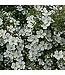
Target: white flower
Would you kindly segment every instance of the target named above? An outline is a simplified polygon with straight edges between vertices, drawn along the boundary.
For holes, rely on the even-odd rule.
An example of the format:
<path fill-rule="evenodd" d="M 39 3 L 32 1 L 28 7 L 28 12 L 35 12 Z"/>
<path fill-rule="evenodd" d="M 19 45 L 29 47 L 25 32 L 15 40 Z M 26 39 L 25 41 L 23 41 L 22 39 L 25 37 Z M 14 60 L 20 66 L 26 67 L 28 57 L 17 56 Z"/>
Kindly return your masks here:
<path fill-rule="evenodd" d="M 60 43 L 60 45 L 65 45 L 65 39 L 63 38 L 61 38 Z"/>
<path fill-rule="evenodd" d="M 41 49 L 40 48 L 40 44 L 36 43 L 34 45 L 33 43 L 33 48 L 35 48 L 37 50 Z"/>
<path fill-rule="evenodd" d="M 16 56 L 16 61 L 22 61 L 23 59 L 23 57 L 21 56 L 17 57 Z"/>
<path fill-rule="evenodd" d="M 15 45 L 12 45 L 6 44 L 7 50 L 15 50 L 15 48 L 16 50 Z"/>
<path fill-rule="evenodd" d="M 20 25 L 20 21 L 16 21 L 15 19 L 14 23 L 15 27 L 17 25 Z"/>
<path fill-rule="evenodd" d="M 53 58 L 54 56 L 57 60 L 61 60 L 59 59 L 63 58 L 62 52 L 63 54 L 62 50 L 58 52 L 57 49 L 54 53 Z"/>
<path fill-rule="evenodd" d="M 11 32 L 12 34 L 14 30 L 15 32 L 15 27 L 14 29 L 12 25 L 8 26 L 7 25 L 7 30 Z"/>
<path fill-rule="evenodd" d="M 24 36 L 25 34 L 25 32 L 22 28 L 19 32 L 19 36 L 20 35 Z"/>
<path fill-rule="evenodd" d="M 50 26 L 50 23 L 46 24 L 44 23 L 40 26 L 44 29 L 47 29 L 48 26 Z"/>
<path fill-rule="evenodd" d="M 26 36 L 31 36 L 32 34 L 32 32 L 26 32 Z"/>
<path fill-rule="evenodd" d="M 45 7 L 44 7 L 42 15 L 47 16 L 51 15 L 52 14 L 49 10 L 49 13 Z"/>
<path fill-rule="evenodd" d="M 43 41 L 40 42 L 41 50 L 42 51 L 44 51 L 44 49 L 47 49 L 47 43 L 43 43 L 45 42 Z"/>
<path fill-rule="evenodd" d="M 3 21 L 0 17 L 0 26 L 4 23 L 1 21 Z"/>
<path fill-rule="evenodd" d="M 24 47 L 30 49 L 31 49 L 31 44 L 29 43 Z"/>
<path fill-rule="evenodd" d="M 54 37 L 55 41 L 59 43 L 61 42 L 61 37 L 57 35 L 55 36 Z"/>
<path fill-rule="evenodd" d="M 8 57 L 10 52 L 8 51 L 10 50 L 6 50 L 6 52 L 4 52 L 4 57 Z"/>
<path fill-rule="evenodd" d="M 33 28 L 34 27 L 32 23 L 27 24 L 28 27 Z"/>
<path fill-rule="evenodd" d="M 43 6 L 39 5 L 34 5 L 34 7 L 37 11 L 41 11 L 43 8 Z"/>
<path fill-rule="evenodd" d="M 31 27 L 26 26 L 25 32 L 31 32 L 32 31 Z"/>
<path fill-rule="evenodd" d="M 12 64 L 11 68 L 15 70 L 19 69 L 18 68 L 18 64 L 19 65 L 17 61 L 16 63 L 12 63 Z"/>
<path fill-rule="evenodd" d="M 18 58 L 22 56 L 21 50 L 16 51 L 18 50 L 16 50 L 14 53 L 14 58 Z"/>
<path fill-rule="evenodd" d="M 9 56 L 9 58 L 13 60 L 15 58 L 16 58 L 15 52 L 17 51 L 14 52 L 10 51 Z"/>
<path fill-rule="evenodd" d="M 23 61 L 19 62 L 18 63 L 18 68 L 21 69 L 25 69 L 25 62 Z"/>
<path fill-rule="evenodd" d="M 36 31 L 38 38 L 43 38 L 45 36 L 45 32 L 44 34 L 42 29 L 39 30 L 41 31 Z"/>
<path fill-rule="evenodd" d="M 24 10 L 23 9 L 21 5 L 19 5 L 18 7 L 17 5 L 17 10 L 20 11 Z"/>
<path fill-rule="evenodd" d="M 6 33 L 3 37 L 3 38 L 5 42 L 5 43 L 9 41 L 10 34 L 8 33 Z"/>
<path fill-rule="evenodd" d="M 13 37 L 10 37 L 9 40 L 9 45 L 17 45 L 17 38 Z"/>
<path fill-rule="evenodd" d="M 27 23 L 31 23 L 35 24 L 36 22 L 34 20 L 34 16 L 32 15 L 26 18 L 27 22 Z"/>
<path fill-rule="evenodd" d="M 48 43 L 47 47 L 47 51 L 48 50 L 52 48 L 52 44 L 50 43 Z"/>
<path fill-rule="evenodd" d="M 33 54 L 36 55 L 37 54 L 37 50 L 33 48 L 31 48 L 29 52 L 29 54 Z"/>
<path fill-rule="evenodd" d="M 36 61 L 36 56 L 34 55 L 29 54 L 29 57 L 30 61 Z"/>
<path fill-rule="evenodd" d="M 12 17 L 10 17 L 10 23 L 14 22 L 16 20 Z"/>
<path fill-rule="evenodd" d="M 23 43 L 19 43 L 19 45 L 17 45 L 17 49 L 19 50 L 23 50 L 24 46 L 24 44 Z"/>
<path fill-rule="evenodd" d="M 51 37 L 51 31 L 50 30 L 46 30 L 43 32 L 47 34 L 46 35 L 45 37 Z"/>
<path fill-rule="evenodd" d="M 44 65 L 44 63 L 42 59 L 38 59 L 39 63 L 39 65 Z"/>
<path fill-rule="evenodd" d="M 46 17 L 42 16 L 42 22 L 45 24 L 49 24 L 55 21 L 50 17 Z"/>
<path fill-rule="evenodd" d="M 6 32 L 6 30 L 1 29 L 0 32 L 0 37 L 4 36 Z"/>
<path fill-rule="evenodd" d="M 28 37 L 27 41 L 32 42 L 34 43 L 39 41 L 38 37 L 35 35 L 30 35 L 32 36 Z"/>

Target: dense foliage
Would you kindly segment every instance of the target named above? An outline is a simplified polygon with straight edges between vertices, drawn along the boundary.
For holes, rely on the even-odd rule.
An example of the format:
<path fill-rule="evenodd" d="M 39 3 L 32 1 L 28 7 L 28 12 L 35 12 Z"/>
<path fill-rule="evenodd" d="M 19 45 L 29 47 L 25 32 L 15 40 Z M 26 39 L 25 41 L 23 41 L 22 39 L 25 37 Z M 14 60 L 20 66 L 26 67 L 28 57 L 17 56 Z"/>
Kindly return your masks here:
<path fill-rule="evenodd" d="M 13 5 L 13 6 L 8 5 L 6 6 L 0 6 L 0 69 L 7 70 L 39 70 L 54 70 L 58 69 L 63 70 L 65 69 L 65 6 L 63 5 L 23 5 L 17 6 Z"/>

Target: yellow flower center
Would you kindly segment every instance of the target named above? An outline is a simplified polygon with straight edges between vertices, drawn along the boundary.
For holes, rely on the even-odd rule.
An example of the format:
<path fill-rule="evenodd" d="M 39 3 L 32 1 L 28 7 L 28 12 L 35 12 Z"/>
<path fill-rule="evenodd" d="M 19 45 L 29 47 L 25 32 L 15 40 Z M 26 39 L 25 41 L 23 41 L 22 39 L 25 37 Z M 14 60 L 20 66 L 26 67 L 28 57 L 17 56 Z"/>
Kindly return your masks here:
<path fill-rule="evenodd" d="M 12 43 L 14 43 L 14 40 L 12 40 Z"/>
<path fill-rule="evenodd" d="M 57 55 L 58 56 L 60 56 L 59 52 Z"/>
<path fill-rule="evenodd" d="M 19 65 L 22 66 L 22 64 Z"/>
<path fill-rule="evenodd" d="M 34 52 L 34 50 L 31 51 Z"/>

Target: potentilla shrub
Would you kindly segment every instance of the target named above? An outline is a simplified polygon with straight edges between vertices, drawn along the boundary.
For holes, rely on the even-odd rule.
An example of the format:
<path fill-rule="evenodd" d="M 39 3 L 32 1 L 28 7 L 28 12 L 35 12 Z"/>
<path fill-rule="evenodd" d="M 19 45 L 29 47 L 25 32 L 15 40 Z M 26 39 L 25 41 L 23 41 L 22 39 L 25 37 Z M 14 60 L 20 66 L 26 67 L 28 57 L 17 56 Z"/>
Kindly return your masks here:
<path fill-rule="evenodd" d="M 65 68 L 65 6 L 59 5 L 22 5 L 16 6 L 12 5 L 14 6 L 0 6 L 0 67 L 1 65 L 0 69 L 7 70 L 39 70 L 53 70 L 57 69 L 64 70 Z"/>

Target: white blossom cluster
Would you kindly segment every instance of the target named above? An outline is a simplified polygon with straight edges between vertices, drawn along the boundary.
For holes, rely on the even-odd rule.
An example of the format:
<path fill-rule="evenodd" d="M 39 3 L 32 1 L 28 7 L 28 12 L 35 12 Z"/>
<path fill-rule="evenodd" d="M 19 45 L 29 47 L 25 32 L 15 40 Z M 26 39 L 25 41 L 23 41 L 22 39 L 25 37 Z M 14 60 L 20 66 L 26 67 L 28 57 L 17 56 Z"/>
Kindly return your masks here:
<path fill-rule="evenodd" d="M 37 5 L 31 6 L 34 8 L 29 7 L 26 9 L 27 6 L 23 6 L 19 5 L 21 6 L 15 6 L 15 12 L 14 9 L 13 10 L 14 12 L 8 11 L 8 12 L 4 10 L 2 11 L 4 12 L 1 12 L 2 17 L 0 17 L 0 47 L 5 47 L 4 52 L 2 57 L 2 54 L 0 54 L 0 59 L 1 57 L 0 61 L 3 61 L 5 66 L 5 69 L 13 69 L 15 70 L 30 69 L 30 70 L 35 69 L 49 70 L 54 69 L 65 69 L 65 63 L 64 65 L 65 57 L 65 51 L 59 48 L 62 46 L 65 46 L 65 38 L 61 36 L 63 35 L 65 31 L 63 30 L 64 31 L 59 31 L 54 27 L 51 25 L 56 22 L 55 21 L 51 16 L 53 14 L 55 14 L 55 12 L 63 10 L 61 9 L 63 8 L 58 6 L 53 5 L 53 6 L 51 5 L 47 6 L 41 5 Z M 15 16 L 15 15 L 19 17 L 17 19 Z M 14 14 L 12 17 L 12 13 Z M 21 15 L 18 14 L 22 13 L 21 14 Z M 23 18 L 21 17 L 24 16 Z M 16 13 L 17 11 L 17 15 Z"/>

